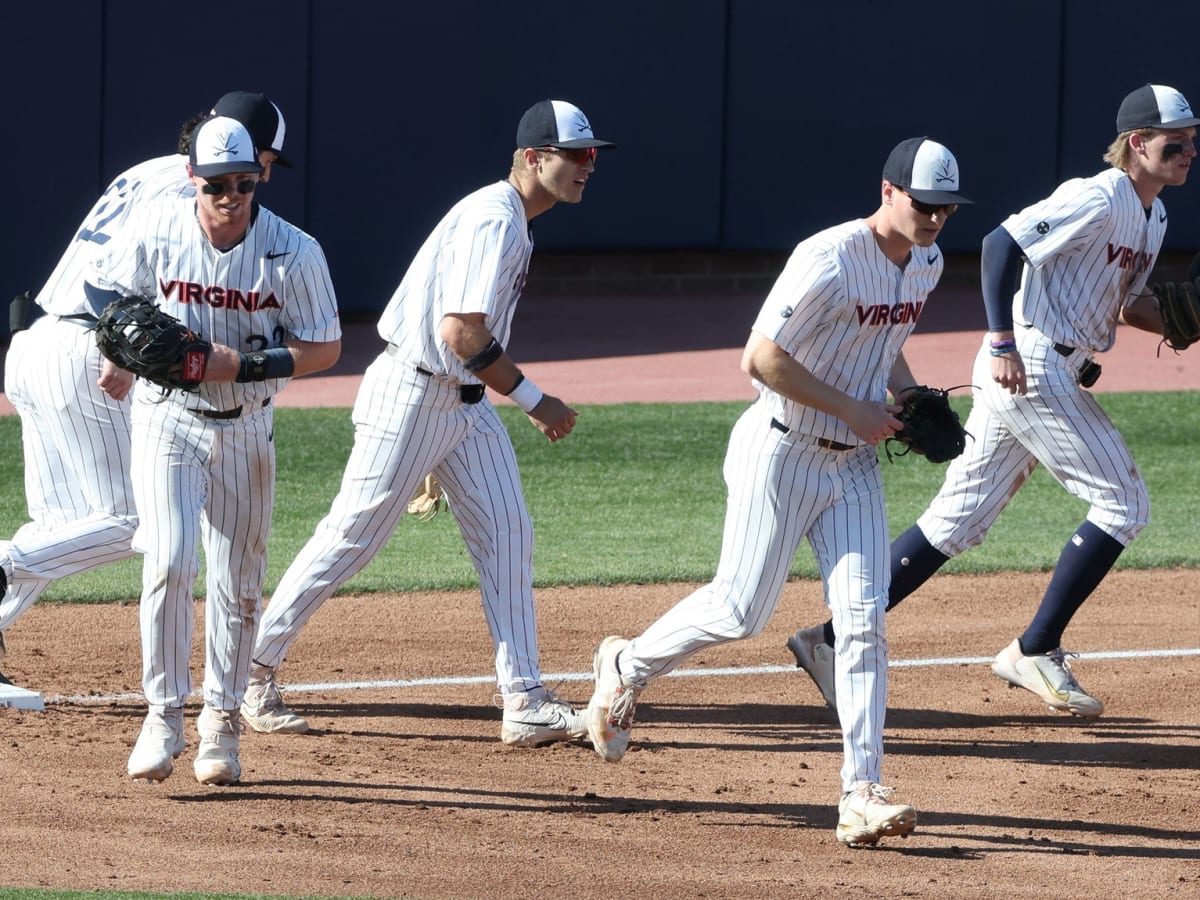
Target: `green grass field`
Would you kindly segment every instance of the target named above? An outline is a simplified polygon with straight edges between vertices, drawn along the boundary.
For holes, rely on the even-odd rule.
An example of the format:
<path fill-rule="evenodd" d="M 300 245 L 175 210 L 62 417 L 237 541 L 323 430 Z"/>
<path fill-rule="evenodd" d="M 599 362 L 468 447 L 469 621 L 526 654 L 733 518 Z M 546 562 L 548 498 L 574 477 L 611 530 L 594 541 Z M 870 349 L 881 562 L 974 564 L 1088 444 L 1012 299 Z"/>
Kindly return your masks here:
<path fill-rule="evenodd" d="M 515 443 L 537 536 L 535 575 L 538 585 L 646 583 L 707 580 L 713 574 L 725 506 L 721 467 L 729 430 L 744 403 L 632 404 L 583 408 L 578 427 L 568 440 L 551 445 L 511 406 L 500 409 Z M 1192 519 L 1200 488 L 1192 470 L 1191 449 L 1200 444 L 1200 410 L 1193 392 L 1100 395 L 1102 402 L 1126 438 L 1149 485 L 1153 504 L 1153 522 L 1117 563 L 1126 568 L 1200 566 L 1200 547 L 1195 540 Z M 337 488 L 353 437 L 347 409 L 282 409 L 277 412 L 278 486 L 267 586 L 268 595 L 329 504 Z M 972 572 L 1049 569 L 1086 509 L 1039 469 L 1002 515 L 985 544 L 950 562 L 944 571 Z M 426 524 L 406 516 L 383 552 L 363 572 L 343 586 L 343 592 L 473 588 L 477 582 L 452 516 L 444 513 Z M 909 527 L 939 487 L 945 468 L 911 455 L 883 465 L 893 535 Z M 134 599 L 140 591 L 137 559 L 59 581 L 45 595 L 49 600 L 103 602 Z M 0 534 L 10 535 L 25 519 L 20 454 L 10 454 L 0 462 L 0 480 L 9 487 L 0 499 Z M 14 417 L 0 418 L 0 438 L 6 447 L 19 447 L 19 421 Z M 794 564 L 796 576 L 816 576 L 811 554 L 805 546 Z M 964 419 L 970 398 L 954 400 Z"/>

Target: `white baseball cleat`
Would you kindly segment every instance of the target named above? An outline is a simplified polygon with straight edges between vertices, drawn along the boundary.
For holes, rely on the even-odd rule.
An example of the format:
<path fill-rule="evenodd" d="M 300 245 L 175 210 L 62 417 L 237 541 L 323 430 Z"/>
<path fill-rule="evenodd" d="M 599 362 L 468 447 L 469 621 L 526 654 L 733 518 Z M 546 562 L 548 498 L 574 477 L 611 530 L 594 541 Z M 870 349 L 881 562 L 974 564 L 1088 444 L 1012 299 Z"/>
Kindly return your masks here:
<path fill-rule="evenodd" d="M 827 706 L 836 711 L 836 683 L 834 671 L 835 652 L 833 647 L 825 641 L 823 624 L 806 629 L 801 629 L 786 641 L 787 646 L 794 656 L 798 667 L 806 671 L 818 688 Z"/>
<path fill-rule="evenodd" d="M 556 741 L 579 739 L 587 735 L 582 715 L 544 686 L 539 686 L 529 690 L 508 695 L 501 700 L 504 711 L 502 720 L 501 737 L 502 742 L 511 746 L 535 747 Z"/>
<path fill-rule="evenodd" d="M 622 678 L 617 667 L 617 655 L 631 643 L 627 640 L 615 635 L 604 638 L 593 656 L 595 688 L 585 713 L 588 733 L 596 752 L 608 762 L 620 762 L 627 749 L 638 699 L 643 688 L 627 682 Z"/>
<path fill-rule="evenodd" d="M 217 710 L 205 705 L 198 719 L 197 725 L 200 736 L 200 745 L 193 764 L 195 778 L 200 784 L 215 785 L 232 785 L 240 780 L 241 768 L 238 756 L 241 725 L 239 711 Z"/>
<path fill-rule="evenodd" d="M 836 831 L 837 840 L 851 847 L 861 847 L 874 845 L 883 837 L 905 837 L 914 830 L 918 815 L 910 805 L 889 803 L 894 788 L 882 786 L 876 783 L 863 782 L 855 786 L 853 790 L 844 794 L 839 803 L 839 819 Z"/>
<path fill-rule="evenodd" d="M 994 674 L 1008 682 L 1010 687 L 1024 688 L 1042 698 L 1052 711 L 1065 711 L 1081 717 L 1096 717 L 1102 714 L 1104 706 L 1100 700 L 1088 694 L 1081 686 L 1072 672 L 1065 651 L 1060 647 L 1043 654 L 1023 655 L 1018 640 L 1014 641 L 998 654 L 991 667 Z"/>
<path fill-rule="evenodd" d="M 127 764 L 127 773 L 134 781 L 161 782 L 173 773 L 173 760 L 179 756 L 186 747 L 184 733 L 183 708 L 166 708 L 162 713 L 152 711 L 148 713 Z"/>
<path fill-rule="evenodd" d="M 252 666 L 248 684 L 241 708 L 242 721 L 253 731 L 261 733 L 306 733 L 309 729 L 308 722 L 289 708 L 282 699 L 275 677 L 275 670 L 264 666 Z"/>

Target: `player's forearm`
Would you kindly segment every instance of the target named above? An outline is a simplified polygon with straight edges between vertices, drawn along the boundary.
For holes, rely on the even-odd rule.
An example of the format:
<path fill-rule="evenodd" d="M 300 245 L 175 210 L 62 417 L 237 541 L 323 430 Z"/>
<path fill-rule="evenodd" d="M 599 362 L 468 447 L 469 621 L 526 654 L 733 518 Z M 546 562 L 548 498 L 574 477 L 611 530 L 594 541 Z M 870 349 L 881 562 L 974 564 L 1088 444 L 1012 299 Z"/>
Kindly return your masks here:
<path fill-rule="evenodd" d="M 981 288 L 989 329 L 995 340 L 1012 337 L 1013 321 L 1012 305 L 1014 296 L 1019 286 L 1023 260 L 1020 247 L 1004 227 L 1000 225 L 983 239 L 981 254 Z"/>
<path fill-rule="evenodd" d="M 741 366 L 744 372 L 773 391 L 794 401 L 841 418 L 845 416 L 846 410 L 857 402 L 847 394 L 835 388 L 818 378 L 781 347 L 762 335 L 752 334 L 744 353 Z"/>

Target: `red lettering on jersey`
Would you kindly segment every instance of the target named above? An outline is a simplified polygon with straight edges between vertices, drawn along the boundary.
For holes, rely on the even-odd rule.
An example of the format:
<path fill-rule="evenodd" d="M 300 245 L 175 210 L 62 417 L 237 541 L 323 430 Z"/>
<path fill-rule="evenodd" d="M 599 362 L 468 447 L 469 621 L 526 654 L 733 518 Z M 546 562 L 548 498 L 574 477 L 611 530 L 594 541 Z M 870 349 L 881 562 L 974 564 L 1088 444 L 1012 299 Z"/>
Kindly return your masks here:
<path fill-rule="evenodd" d="M 1124 246 L 1114 247 L 1113 243 L 1107 243 L 1107 264 L 1111 265 L 1115 262 L 1118 268 L 1135 272 L 1145 271 L 1151 268 L 1154 260 L 1154 255 L 1144 251 L 1137 251 L 1130 247 Z"/>
<path fill-rule="evenodd" d="M 246 291 L 214 285 L 208 286 L 175 280 L 165 281 L 160 280 L 159 288 L 165 299 L 176 293 L 178 302 L 184 304 L 194 304 L 203 303 L 215 308 L 223 308 L 236 311 L 253 312 L 266 309 L 280 309 L 282 304 L 273 292 L 264 298 L 259 291 Z M 860 325 L 864 317 L 864 312 L 860 307 L 859 313 Z"/>
<path fill-rule="evenodd" d="M 924 305 L 924 301 L 918 302 L 904 302 L 893 305 L 876 304 L 866 307 L 860 306 L 855 310 L 859 325 L 866 325 L 877 326 L 890 324 L 895 325 L 909 324 L 918 320 Z"/>

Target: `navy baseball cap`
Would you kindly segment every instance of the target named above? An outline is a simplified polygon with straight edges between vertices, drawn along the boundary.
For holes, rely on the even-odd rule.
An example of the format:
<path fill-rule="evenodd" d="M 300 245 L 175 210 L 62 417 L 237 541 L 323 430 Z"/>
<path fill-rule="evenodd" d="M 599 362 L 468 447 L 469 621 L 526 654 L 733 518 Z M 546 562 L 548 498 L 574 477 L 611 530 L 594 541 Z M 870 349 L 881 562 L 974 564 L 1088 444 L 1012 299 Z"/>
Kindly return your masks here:
<path fill-rule="evenodd" d="M 1148 84 L 1127 95 L 1121 104 L 1116 119 L 1117 132 L 1122 133 L 1142 128 L 1157 128 L 1168 129 L 1200 126 L 1200 118 L 1195 117 L 1186 99 L 1179 91 L 1164 85 Z"/>
<path fill-rule="evenodd" d="M 924 137 L 915 137 L 903 141 L 895 147 L 889 156 L 883 170 L 882 178 L 903 190 L 916 200 L 932 204 L 973 204 L 972 200 L 959 193 L 959 168 L 954 155 L 942 144 Z"/>
<path fill-rule="evenodd" d="M 282 156 L 286 129 L 284 117 L 278 106 L 261 93 L 254 93 L 243 91 L 232 91 L 221 97 L 212 109 L 212 115 L 226 116 L 238 120 L 248 129 L 255 144 L 260 150 L 270 149 L 277 154 L 275 165 L 292 168 L 293 164 Z"/>
<path fill-rule="evenodd" d="M 616 148 L 615 144 L 595 138 L 588 119 L 579 108 L 566 101 L 549 99 L 540 102 L 529 108 L 521 118 L 516 135 L 516 147 L 521 148 L 529 147 L 582 148 Z"/>
<path fill-rule="evenodd" d="M 241 122 L 229 117 L 215 116 L 203 120 L 196 128 L 193 134 L 189 157 L 193 175 L 205 178 L 234 173 L 260 173 L 263 167 L 258 163 L 257 152 L 249 131 Z"/>

